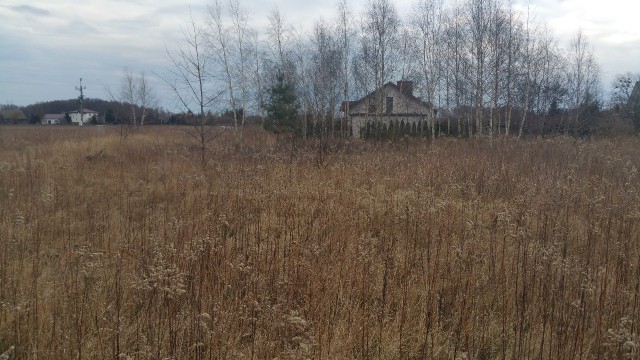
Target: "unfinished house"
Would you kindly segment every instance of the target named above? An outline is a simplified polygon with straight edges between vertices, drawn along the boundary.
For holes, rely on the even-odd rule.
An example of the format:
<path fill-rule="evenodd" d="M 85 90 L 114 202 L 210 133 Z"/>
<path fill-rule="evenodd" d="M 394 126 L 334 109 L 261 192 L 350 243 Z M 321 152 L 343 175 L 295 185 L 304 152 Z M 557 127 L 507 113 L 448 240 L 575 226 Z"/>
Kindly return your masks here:
<path fill-rule="evenodd" d="M 354 138 L 361 138 L 361 132 L 368 122 L 379 122 L 388 125 L 392 122 L 414 125 L 420 124 L 429 120 L 429 116 L 434 116 L 435 114 L 433 107 L 413 95 L 413 81 L 399 81 L 395 84 L 390 82 L 359 100 L 355 101 L 349 101 L 348 107 L 349 121 Z M 343 103 L 341 107 L 341 111 L 347 111 L 347 104 Z"/>

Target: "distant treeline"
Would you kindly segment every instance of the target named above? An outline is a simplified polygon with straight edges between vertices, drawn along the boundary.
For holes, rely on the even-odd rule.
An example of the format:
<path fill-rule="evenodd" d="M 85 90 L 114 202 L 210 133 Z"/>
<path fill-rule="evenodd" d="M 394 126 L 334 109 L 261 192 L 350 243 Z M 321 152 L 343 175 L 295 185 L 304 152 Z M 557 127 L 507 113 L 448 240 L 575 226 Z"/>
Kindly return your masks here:
<path fill-rule="evenodd" d="M 98 112 L 99 114 L 98 122 L 103 123 L 111 123 L 116 124 L 128 122 L 131 105 L 120 102 L 89 98 L 84 100 L 84 108 Z M 33 104 L 21 108 L 30 123 L 39 123 L 45 114 L 63 114 L 74 111 L 79 110 L 80 106 L 77 99 L 71 99 L 67 100 L 57 100 Z M 167 121 L 173 114 L 162 109 L 147 109 L 147 120 L 149 124 L 159 124 Z"/>
<path fill-rule="evenodd" d="M 84 100 L 84 108 L 98 112 L 99 114 L 97 122 L 101 124 L 130 124 L 131 104 L 115 101 L 110 101 L 99 99 L 89 98 Z M 6 105 L 5 107 L 22 111 L 27 118 L 26 122 L 33 124 L 40 123 L 45 114 L 64 114 L 74 111 L 79 110 L 80 107 L 77 99 L 71 99 L 67 100 L 57 100 L 38 103 L 21 107 L 10 105 Z M 175 113 L 159 108 L 146 109 L 146 115 L 145 124 L 151 125 L 168 124 L 181 125 L 189 123 L 187 114 Z M 212 124 L 233 126 L 232 112 L 230 110 L 218 115 L 208 114 Z M 262 124 L 261 117 L 251 116 L 246 117 L 246 124 Z M 140 112 L 141 108 L 137 105 L 133 105 L 136 112 Z"/>

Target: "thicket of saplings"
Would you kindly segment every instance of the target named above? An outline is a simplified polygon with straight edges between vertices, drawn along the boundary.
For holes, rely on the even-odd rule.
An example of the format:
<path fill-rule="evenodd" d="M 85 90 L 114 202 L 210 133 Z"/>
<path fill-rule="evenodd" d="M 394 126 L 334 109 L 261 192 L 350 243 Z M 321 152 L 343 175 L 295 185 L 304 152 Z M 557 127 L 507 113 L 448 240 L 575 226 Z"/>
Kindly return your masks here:
<path fill-rule="evenodd" d="M 256 130 L 246 131 L 240 151 L 229 132 L 211 142 L 204 168 L 199 160 L 197 145 L 179 128 L 145 128 L 125 138 L 104 128 L 9 127 L 0 131 L 0 354 L 13 346 L 15 358 L 62 359 L 302 359 L 394 358 L 437 359 L 617 359 L 638 358 L 640 296 L 640 137 L 600 138 L 490 139 L 412 139 L 400 146 L 384 142 L 348 141 L 319 164 L 313 142 L 283 145 L 278 137 Z"/>

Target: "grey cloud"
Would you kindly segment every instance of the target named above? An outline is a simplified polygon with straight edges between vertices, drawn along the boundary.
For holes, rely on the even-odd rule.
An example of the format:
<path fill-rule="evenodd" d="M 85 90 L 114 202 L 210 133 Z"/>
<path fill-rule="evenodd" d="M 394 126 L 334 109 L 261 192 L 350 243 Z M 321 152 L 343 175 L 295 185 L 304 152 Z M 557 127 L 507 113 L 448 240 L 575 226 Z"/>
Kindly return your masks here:
<path fill-rule="evenodd" d="M 48 10 L 28 5 L 18 5 L 16 6 L 11 6 L 10 8 L 15 11 L 21 13 L 23 13 L 31 15 L 44 16 L 48 16 L 52 14 Z"/>
<path fill-rule="evenodd" d="M 97 34 L 102 32 L 97 28 L 91 25 L 87 22 L 82 20 L 74 19 L 68 23 L 65 27 L 64 31 L 69 34 L 77 34 L 81 35 L 92 34 Z"/>
<path fill-rule="evenodd" d="M 148 29 L 153 27 L 157 24 L 157 20 L 152 17 L 146 16 L 141 16 L 134 19 L 126 19 L 110 20 L 109 25 L 112 26 L 120 31 L 125 31 L 129 32 L 134 31 L 140 31 Z"/>

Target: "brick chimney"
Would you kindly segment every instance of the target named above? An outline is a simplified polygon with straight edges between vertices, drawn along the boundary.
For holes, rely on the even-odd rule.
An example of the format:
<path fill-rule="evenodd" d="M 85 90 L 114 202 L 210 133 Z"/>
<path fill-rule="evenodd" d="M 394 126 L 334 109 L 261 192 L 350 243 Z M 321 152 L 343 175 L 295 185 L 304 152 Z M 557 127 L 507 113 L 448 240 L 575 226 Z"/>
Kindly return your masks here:
<path fill-rule="evenodd" d="M 401 80 L 397 81 L 397 85 L 401 92 L 406 95 L 411 96 L 413 96 L 413 81 Z"/>

